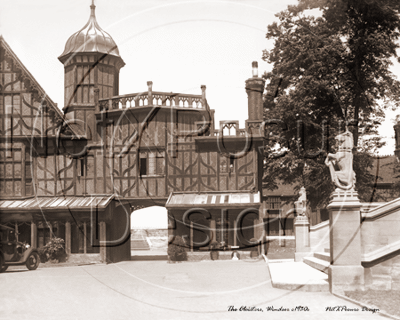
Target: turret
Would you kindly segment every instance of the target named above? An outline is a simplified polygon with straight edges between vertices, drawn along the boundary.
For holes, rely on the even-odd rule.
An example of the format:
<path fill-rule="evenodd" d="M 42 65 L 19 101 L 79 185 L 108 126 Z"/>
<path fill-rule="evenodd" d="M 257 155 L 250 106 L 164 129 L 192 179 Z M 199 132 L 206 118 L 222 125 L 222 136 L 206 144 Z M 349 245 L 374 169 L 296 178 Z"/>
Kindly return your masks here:
<path fill-rule="evenodd" d="M 98 25 L 95 14 L 95 6 L 92 2 L 91 8 L 91 12 L 89 20 L 83 28 L 71 36 L 66 43 L 64 51 L 58 59 L 64 64 L 65 72 L 65 77 L 64 84 L 65 88 L 64 99 L 64 112 L 69 119 L 78 119 L 89 126 L 93 134 L 94 127 L 95 97 L 98 88 L 98 99 L 109 98 L 119 94 L 119 71 L 125 64 L 119 53 L 118 48 L 111 36 Z"/>

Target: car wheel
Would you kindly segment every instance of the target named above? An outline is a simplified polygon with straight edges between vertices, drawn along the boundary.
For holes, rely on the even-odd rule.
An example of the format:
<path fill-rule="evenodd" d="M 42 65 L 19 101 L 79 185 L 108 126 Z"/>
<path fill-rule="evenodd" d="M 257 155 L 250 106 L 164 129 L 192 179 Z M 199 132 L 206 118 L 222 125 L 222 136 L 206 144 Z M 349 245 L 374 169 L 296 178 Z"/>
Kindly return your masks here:
<path fill-rule="evenodd" d="M 40 261 L 40 259 L 38 253 L 34 252 L 30 254 L 26 262 L 26 267 L 30 270 L 36 270 L 38 268 Z"/>
<path fill-rule="evenodd" d="M 3 265 L 0 269 L 0 273 L 5 272 L 8 268 L 8 266 L 7 265 Z"/>

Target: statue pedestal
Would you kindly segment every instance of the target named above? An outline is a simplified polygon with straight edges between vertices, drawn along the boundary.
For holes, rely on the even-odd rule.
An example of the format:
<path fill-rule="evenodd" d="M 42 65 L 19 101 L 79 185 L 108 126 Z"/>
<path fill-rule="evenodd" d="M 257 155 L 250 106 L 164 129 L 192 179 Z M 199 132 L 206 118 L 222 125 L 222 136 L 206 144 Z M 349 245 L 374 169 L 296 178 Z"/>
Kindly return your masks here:
<path fill-rule="evenodd" d="M 295 243 L 296 247 L 295 256 L 295 260 L 296 262 L 304 260 L 303 258 L 311 255 L 310 248 L 309 224 L 307 216 L 297 216 L 295 220 L 294 226 L 295 230 Z"/>
<path fill-rule="evenodd" d="M 330 237 L 330 253 L 331 265 L 329 268 L 328 273 L 331 292 L 342 294 L 347 290 L 364 290 L 364 269 L 361 264 L 361 250 L 360 227 L 360 209 L 361 205 L 356 191 L 344 191 L 337 188 L 331 195 L 331 200 L 328 206 L 329 213 Z"/>

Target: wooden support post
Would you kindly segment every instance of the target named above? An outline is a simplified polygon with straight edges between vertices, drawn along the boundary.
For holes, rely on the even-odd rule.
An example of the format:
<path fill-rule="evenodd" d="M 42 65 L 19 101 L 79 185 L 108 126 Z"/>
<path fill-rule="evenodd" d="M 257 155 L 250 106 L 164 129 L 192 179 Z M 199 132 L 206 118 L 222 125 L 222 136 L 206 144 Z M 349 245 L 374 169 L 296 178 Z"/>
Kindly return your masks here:
<path fill-rule="evenodd" d="M 193 252 L 193 221 L 191 221 L 190 224 L 190 242 L 191 252 Z"/>
<path fill-rule="evenodd" d="M 70 222 L 66 222 L 65 225 L 65 250 L 67 255 L 70 255 L 71 253 L 71 224 Z"/>
<path fill-rule="evenodd" d="M 87 254 L 87 231 L 86 222 L 84 222 L 83 225 L 83 248 L 84 254 Z"/>
<path fill-rule="evenodd" d="M 37 225 L 36 223 L 32 221 L 31 224 L 31 247 L 33 248 L 37 248 Z"/>
<path fill-rule="evenodd" d="M 210 224 L 210 235 L 211 241 L 216 241 L 216 223 L 215 219 L 211 219 Z"/>
<path fill-rule="evenodd" d="M 100 256 L 101 262 L 105 263 L 107 262 L 106 245 L 106 239 L 107 241 L 106 234 L 106 224 L 104 221 L 100 221 L 102 222 L 99 222 L 99 236 L 100 252 Z"/>
<path fill-rule="evenodd" d="M 235 219 L 234 222 L 234 230 L 233 228 L 234 232 L 234 246 L 237 246 L 237 225 L 236 227 L 237 223 L 237 219 Z"/>

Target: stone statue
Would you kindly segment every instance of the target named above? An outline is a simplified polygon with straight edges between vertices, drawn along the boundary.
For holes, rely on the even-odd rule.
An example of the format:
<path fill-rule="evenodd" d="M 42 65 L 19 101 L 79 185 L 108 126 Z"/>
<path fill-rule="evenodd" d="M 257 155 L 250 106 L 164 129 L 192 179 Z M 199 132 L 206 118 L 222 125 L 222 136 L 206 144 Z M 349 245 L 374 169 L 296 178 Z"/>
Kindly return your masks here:
<path fill-rule="evenodd" d="M 299 192 L 299 197 L 297 201 L 295 201 L 295 205 L 296 211 L 297 216 L 305 216 L 307 199 L 306 196 L 306 189 L 303 187 L 302 186 Z"/>
<path fill-rule="evenodd" d="M 353 155 L 352 151 L 353 147 L 353 134 L 347 130 L 343 133 L 338 135 L 335 139 L 337 140 L 338 150 L 336 154 L 329 153 L 324 163 L 329 167 L 331 175 L 332 180 L 339 189 L 347 191 L 348 190 L 354 190 L 355 183 L 356 179 L 355 177 L 355 173 L 353 169 Z"/>

